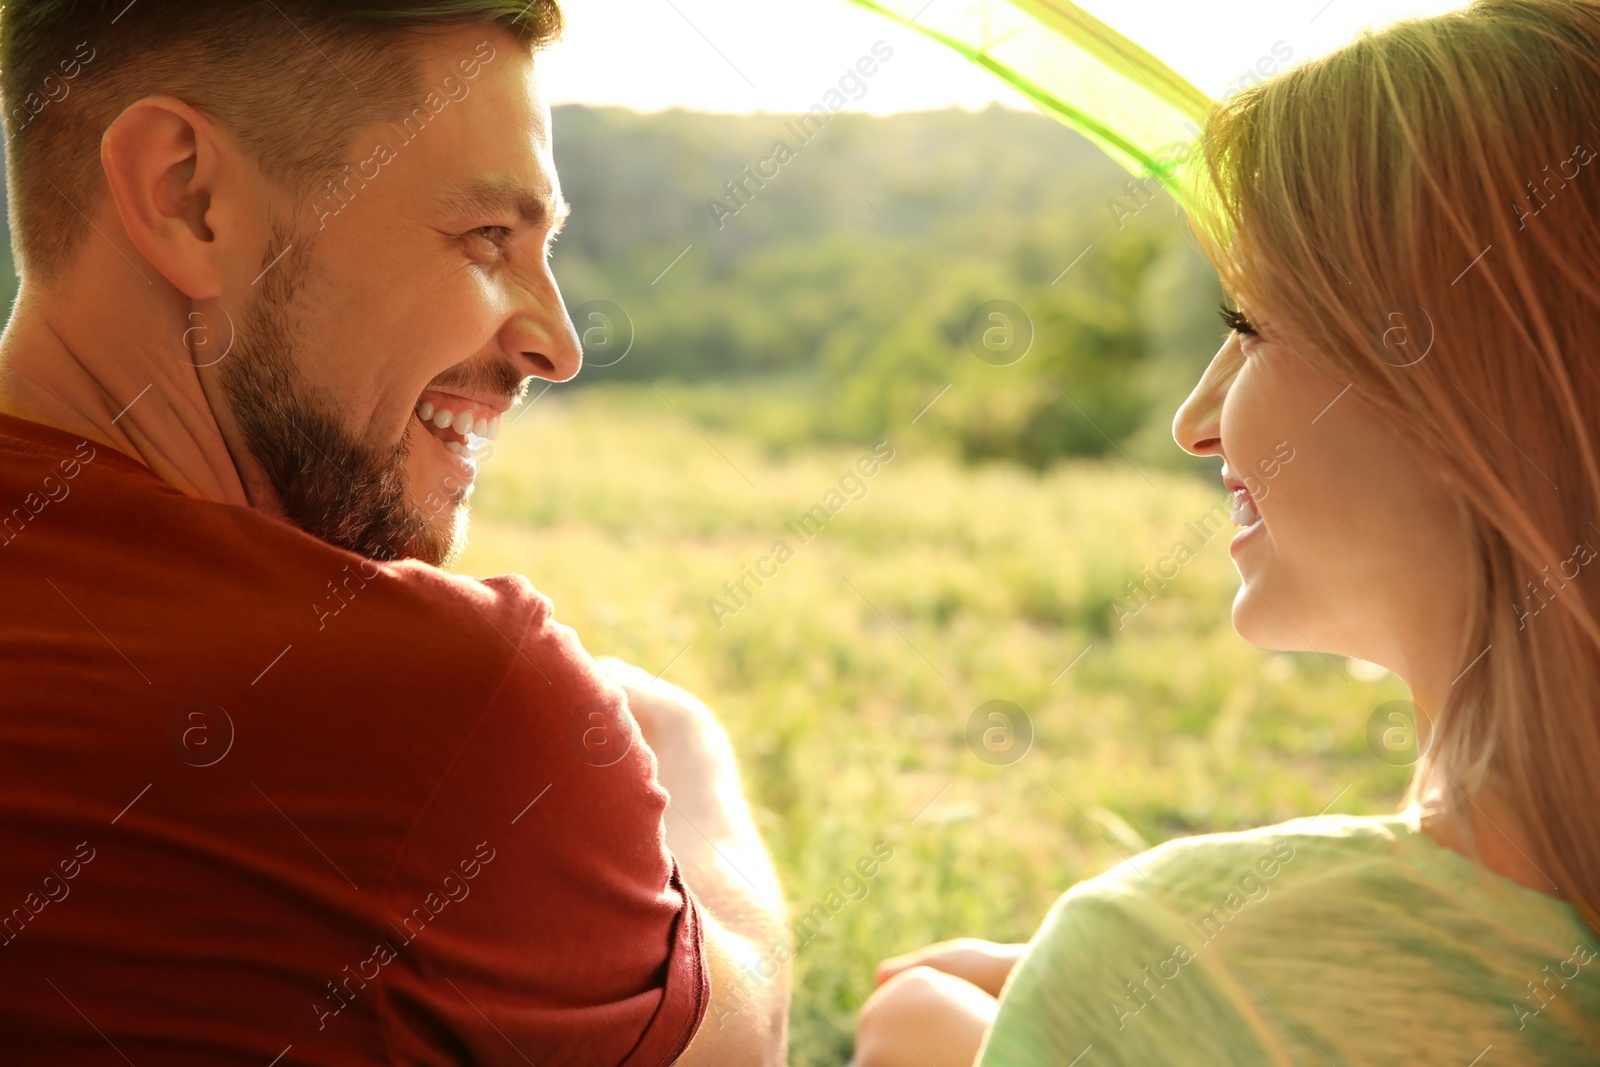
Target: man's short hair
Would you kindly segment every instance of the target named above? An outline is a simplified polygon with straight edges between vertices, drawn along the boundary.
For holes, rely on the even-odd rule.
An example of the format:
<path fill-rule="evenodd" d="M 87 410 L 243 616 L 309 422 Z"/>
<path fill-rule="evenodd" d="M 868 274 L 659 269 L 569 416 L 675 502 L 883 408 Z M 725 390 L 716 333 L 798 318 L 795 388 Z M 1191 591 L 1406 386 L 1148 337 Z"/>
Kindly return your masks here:
<path fill-rule="evenodd" d="M 356 130 L 408 110 L 422 91 L 420 62 L 404 50 L 425 31 L 478 23 L 502 26 L 531 52 L 556 39 L 563 24 L 557 0 L 76 0 L 7 0 L 0 16 L 0 97 L 3 101 L 11 230 L 18 271 L 45 279 L 68 267 L 91 232 L 88 214 L 106 190 L 99 152 L 104 132 L 128 104 L 151 95 L 172 95 L 205 114 L 232 135 L 268 178 L 292 195 L 304 196 L 344 163 Z"/>

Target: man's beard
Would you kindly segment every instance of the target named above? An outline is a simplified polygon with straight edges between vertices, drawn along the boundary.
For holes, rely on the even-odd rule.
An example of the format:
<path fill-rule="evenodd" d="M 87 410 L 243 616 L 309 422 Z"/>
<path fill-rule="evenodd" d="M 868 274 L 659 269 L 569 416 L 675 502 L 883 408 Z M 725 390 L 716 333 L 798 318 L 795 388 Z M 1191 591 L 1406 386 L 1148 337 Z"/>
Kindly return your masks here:
<path fill-rule="evenodd" d="M 259 282 L 261 290 L 248 309 L 233 354 L 219 366 L 220 381 L 248 451 L 273 488 L 284 516 L 300 529 L 328 543 L 379 561 L 414 557 L 439 567 L 455 561 L 465 541 L 468 485 L 455 486 L 447 496 L 429 496 L 438 502 L 432 523 L 424 510 L 408 500 L 405 463 L 410 449 L 411 433 L 392 446 L 372 447 L 344 429 L 336 404 L 307 383 L 295 363 L 291 308 L 309 273 L 312 242 L 303 234 L 291 234 L 275 219 L 267 252 L 293 245 Z"/>

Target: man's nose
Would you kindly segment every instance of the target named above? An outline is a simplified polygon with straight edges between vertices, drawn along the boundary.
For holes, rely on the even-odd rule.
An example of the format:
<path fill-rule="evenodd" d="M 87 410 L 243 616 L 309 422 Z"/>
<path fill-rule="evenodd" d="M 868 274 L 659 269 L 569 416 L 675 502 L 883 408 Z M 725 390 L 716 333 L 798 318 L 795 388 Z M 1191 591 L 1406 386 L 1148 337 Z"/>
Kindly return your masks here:
<path fill-rule="evenodd" d="M 581 342 L 554 282 L 552 278 L 527 293 L 501 330 L 500 343 L 504 351 L 517 360 L 526 374 L 556 382 L 564 382 L 576 376 L 582 365 Z"/>
<path fill-rule="evenodd" d="M 1173 421 L 1173 436 L 1178 446 L 1196 457 L 1221 454 L 1220 428 L 1223 402 L 1243 357 L 1238 335 L 1231 333 L 1204 372 L 1198 384 L 1178 410 Z"/>

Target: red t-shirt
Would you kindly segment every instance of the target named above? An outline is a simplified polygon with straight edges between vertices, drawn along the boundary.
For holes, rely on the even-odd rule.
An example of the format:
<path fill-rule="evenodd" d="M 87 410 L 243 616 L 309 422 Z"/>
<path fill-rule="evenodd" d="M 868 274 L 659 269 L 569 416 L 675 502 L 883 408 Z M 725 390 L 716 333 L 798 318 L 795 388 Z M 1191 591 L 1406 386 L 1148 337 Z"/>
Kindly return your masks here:
<path fill-rule="evenodd" d="M 0 987 L 0 1060 L 33 1065 L 447 1065 L 668 1064 L 681 1053 L 701 1022 L 710 993 L 700 916 L 663 838 L 664 792 L 625 699 L 522 576 L 471 581 L 413 561 L 382 565 L 338 549 L 258 511 L 189 499 L 120 451 L 0 414 Z"/>

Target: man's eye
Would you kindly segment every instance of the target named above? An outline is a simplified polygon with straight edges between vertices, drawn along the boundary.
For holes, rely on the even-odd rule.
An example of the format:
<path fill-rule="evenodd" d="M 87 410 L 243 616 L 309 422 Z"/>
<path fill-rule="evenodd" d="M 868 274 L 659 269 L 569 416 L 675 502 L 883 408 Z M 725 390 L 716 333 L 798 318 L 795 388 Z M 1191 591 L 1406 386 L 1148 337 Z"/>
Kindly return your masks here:
<path fill-rule="evenodd" d="M 485 251 L 498 252 L 506 247 L 512 234 L 510 227 L 490 225 L 476 228 L 468 232 L 467 236 L 477 242 L 486 242 L 491 247 Z"/>

